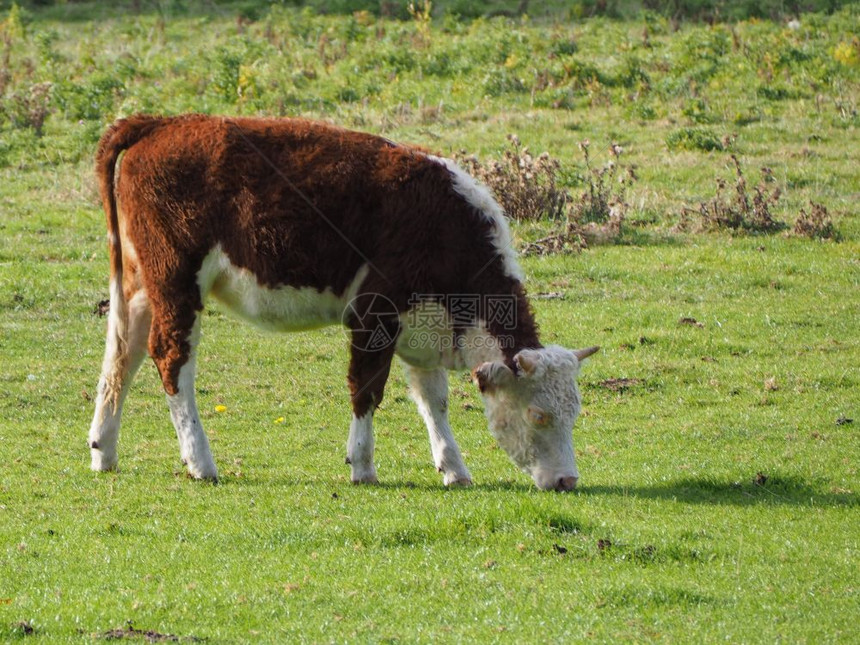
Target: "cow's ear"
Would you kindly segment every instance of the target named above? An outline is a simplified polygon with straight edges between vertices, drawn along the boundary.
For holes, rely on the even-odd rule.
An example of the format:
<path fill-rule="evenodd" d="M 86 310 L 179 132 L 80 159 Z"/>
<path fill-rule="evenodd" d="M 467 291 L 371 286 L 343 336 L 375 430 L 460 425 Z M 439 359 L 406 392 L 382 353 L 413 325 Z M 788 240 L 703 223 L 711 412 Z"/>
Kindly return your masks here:
<path fill-rule="evenodd" d="M 518 375 L 529 377 L 533 376 L 538 368 L 542 361 L 542 357 L 539 351 L 525 349 L 519 352 L 513 359 L 516 366 Z"/>
<path fill-rule="evenodd" d="M 481 393 L 485 393 L 512 381 L 514 379 L 514 375 L 511 369 L 501 362 L 485 362 L 473 370 L 472 375 L 473 382 L 478 386 Z"/>

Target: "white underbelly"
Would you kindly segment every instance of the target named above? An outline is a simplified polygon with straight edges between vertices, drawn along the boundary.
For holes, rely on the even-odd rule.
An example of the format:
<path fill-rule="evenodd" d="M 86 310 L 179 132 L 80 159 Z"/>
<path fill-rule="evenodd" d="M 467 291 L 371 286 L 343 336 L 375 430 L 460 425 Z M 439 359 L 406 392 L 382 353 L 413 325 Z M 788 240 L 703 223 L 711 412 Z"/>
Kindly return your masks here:
<path fill-rule="evenodd" d="M 233 313 L 263 328 L 278 331 L 299 331 L 341 323 L 346 306 L 354 296 L 368 272 L 366 266 L 362 266 L 345 292 L 341 294 L 334 294 L 329 287 L 323 291 L 310 287 L 298 287 L 284 286 L 269 288 L 261 285 L 251 271 L 233 265 L 220 246 L 212 250 L 205 259 L 198 275 L 198 282 L 203 297 L 211 293 Z"/>

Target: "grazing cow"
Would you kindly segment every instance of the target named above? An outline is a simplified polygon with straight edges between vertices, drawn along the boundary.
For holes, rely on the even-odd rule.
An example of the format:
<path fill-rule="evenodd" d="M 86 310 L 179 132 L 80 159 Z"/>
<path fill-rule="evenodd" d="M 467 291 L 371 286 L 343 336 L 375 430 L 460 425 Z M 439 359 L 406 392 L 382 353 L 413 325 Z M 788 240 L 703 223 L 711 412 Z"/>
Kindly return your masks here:
<path fill-rule="evenodd" d="M 530 474 L 540 489 L 572 490 L 578 479 L 571 429 L 581 407 L 575 380 L 582 360 L 598 348 L 574 351 L 541 344 L 526 297 L 505 218 L 490 193 L 450 161 L 378 137 L 302 120 L 231 118 L 190 115 L 168 118 L 141 115 L 115 122 L 102 137 L 97 156 L 97 172 L 108 225 L 110 265 L 110 307 L 106 348 L 89 441 L 94 471 L 115 469 L 121 409 L 134 374 L 148 352 L 160 373 L 184 463 L 194 478 L 217 479 L 217 472 L 195 403 L 195 359 L 204 300 L 211 293 L 237 315 L 269 329 L 290 331 L 343 322 L 350 330 L 352 341 L 348 378 L 353 413 L 346 450 L 353 482 L 377 482 L 371 417 L 381 400 L 394 353 L 404 362 L 412 396 L 427 426 L 434 461 L 446 485 L 472 483 L 447 419 L 447 369 L 470 369 L 483 397 L 491 432 L 517 465 Z"/>

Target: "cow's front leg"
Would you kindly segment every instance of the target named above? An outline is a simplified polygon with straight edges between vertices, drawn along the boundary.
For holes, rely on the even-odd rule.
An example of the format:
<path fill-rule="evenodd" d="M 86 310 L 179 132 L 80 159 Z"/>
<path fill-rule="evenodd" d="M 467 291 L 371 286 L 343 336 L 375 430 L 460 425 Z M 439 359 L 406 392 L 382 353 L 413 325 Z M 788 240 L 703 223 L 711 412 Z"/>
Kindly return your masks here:
<path fill-rule="evenodd" d="M 351 481 L 356 484 L 363 483 L 377 483 L 378 479 L 374 462 L 374 440 L 372 424 L 373 412 L 368 412 L 362 417 L 353 416 L 350 426 L 347 444 L 347 452 L 346 463 L 351 466 Z"/>
<path fill-rule="evenodd" d="M 394 342 L 380 348 L 366 347 L 364 330 L 353 329 L 351 355 L 348 378 L 353 414 L 349 432 L 346 461 L 351 467 L 351 479 L 353 483 L 377 483 L 377 476 L 374 461 L 374 440 L 372 423 L 374 411 L 382 401 L 393 355 Z"/>
<path fill-rule="evenodd" d="M 186 333 L 180 321 L 155 321 L 150 339 L 150 351 L 160 372 L 167 396 L 168 405 L 179 443 L 181 457 L 191 476 L 198 479 L 217 480 L 217 471 L 206 434 L 203 429 L 196 403 L 195 393 L 196 349 L 200 336 L 198 315 L 194 315 L 191 329 Z"/>
<path fill-rule="evenodd" d="M 471 476 L 463 461 L 461 453 L 452 432 L 448 419 L 448 384 L 446 369 L 423 370 L 404 363 L 406 373 L 410 387 L 410 392 L 427 427 L 434 461 L 437 470 L 443 474 L 444 485 L 472 485 Z"/>

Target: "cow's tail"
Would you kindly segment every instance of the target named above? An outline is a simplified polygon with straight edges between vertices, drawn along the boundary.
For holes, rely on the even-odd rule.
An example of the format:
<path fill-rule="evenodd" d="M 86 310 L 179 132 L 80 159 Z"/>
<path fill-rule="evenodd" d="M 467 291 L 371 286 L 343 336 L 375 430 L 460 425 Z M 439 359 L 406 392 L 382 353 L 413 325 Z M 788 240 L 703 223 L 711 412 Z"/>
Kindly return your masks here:
<path fill-rule="evenodd" d="M 123 288 L 123 256 L 115 186 L 116 166 L 120 154 L 148 135 L 161 123 L 161 118 L 140 115 L 114 122 L 101 138 L 96 158 L 96 169 L 104 211 L 106 215 L 109 245 L 110 285 L 110 304 L 108 325 L 107 348 L 103 370 L 105 400 L 116 409 L 129 364 L 128 340 L 128 307 Z"/>

